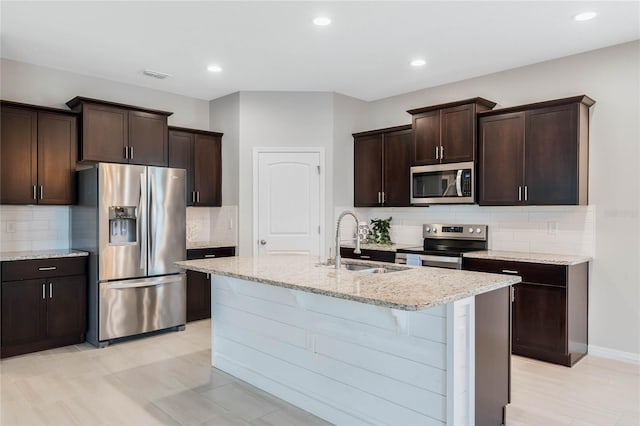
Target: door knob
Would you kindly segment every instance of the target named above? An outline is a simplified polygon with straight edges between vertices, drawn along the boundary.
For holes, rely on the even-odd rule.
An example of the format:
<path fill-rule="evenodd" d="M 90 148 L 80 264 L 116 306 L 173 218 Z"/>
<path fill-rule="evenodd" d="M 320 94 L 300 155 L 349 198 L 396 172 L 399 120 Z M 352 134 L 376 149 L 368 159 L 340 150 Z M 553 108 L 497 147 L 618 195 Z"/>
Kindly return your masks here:
<path fill-rule="evenodd" d="M 267 244 L 266 240 L 262 239 L 264 240 L 260 240 L 260 244 L 262 245 L 266 245 Z"/>

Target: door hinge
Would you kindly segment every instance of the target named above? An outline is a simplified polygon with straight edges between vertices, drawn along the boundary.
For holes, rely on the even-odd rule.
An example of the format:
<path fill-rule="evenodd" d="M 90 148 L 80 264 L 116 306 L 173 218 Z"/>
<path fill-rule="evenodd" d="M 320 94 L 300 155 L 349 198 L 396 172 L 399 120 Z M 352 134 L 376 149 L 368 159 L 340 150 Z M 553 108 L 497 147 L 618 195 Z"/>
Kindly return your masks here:
<path fill-rule="evenodd" d="M 320 166 L 321 165 L 317 165 L 317 171 L 319 175 L 321 171 Z"/>

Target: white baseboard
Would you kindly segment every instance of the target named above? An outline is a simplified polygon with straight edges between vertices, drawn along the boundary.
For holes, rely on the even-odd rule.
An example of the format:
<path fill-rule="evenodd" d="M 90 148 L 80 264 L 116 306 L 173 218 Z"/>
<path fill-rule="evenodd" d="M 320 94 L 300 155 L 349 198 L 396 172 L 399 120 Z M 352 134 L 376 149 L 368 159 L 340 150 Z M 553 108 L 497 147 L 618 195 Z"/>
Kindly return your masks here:
<path fill-rule="evenodd" d="M 631 352 L 620 351 L 604 347 L 592 345 L 588 345 L 588 354 L 594 356 L 631 363 L 640 364 L 640 354 Z"/>

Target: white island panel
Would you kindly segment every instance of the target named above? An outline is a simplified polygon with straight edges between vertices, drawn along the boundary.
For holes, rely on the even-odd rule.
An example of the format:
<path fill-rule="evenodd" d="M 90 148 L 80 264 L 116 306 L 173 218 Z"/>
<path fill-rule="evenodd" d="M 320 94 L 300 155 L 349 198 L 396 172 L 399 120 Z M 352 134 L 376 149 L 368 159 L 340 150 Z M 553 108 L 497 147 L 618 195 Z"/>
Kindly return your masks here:
<path fill-rule="evenodd" d="M 212 274 L 212 365 L 333 423 L 340 424 L 390 424 L 435 425 L 472 424 L 468 420 L 473 418 L 474 371 L 473 366 L 473 297 L 422 311 L 408 311 L 367 304 L 219 275 Z"/>

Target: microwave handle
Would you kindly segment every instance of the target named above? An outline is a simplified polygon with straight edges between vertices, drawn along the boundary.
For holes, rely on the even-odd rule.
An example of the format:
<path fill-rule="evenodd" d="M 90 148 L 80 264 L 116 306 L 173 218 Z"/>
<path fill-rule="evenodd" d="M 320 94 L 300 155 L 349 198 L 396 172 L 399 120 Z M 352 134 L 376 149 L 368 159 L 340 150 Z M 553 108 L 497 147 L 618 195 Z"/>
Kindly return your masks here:
<path fill-rule="evenodd" d="M 462 196 L 462 190 L 461 183 L 463 170 L 461 169 L 457 171 L 456 182 L 456 186 L 457 196 L 460 197 Z"/>

